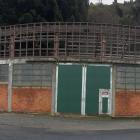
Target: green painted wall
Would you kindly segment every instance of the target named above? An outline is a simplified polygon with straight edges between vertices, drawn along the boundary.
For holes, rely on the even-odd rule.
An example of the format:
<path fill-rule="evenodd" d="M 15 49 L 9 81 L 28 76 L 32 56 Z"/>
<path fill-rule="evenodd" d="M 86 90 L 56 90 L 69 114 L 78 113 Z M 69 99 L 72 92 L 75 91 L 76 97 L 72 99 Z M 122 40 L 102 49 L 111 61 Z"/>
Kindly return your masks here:
<path fill-rule="evenodd" d="M 80 65 L 59 65 L 58 76 L 58 97 L 57 108 L 57 112 L 66 113 L 75 113 L 80 114 L 81 112 L 81 102 L 82 78 L 82 66 Z"/>
<path fill-rule="evenodd" d="M 87 81 L 86 92 L 87 90 L 86 95 L 86 114 L 91 115 L 98 115 L 99 105 L 99 89 L 110 89 L 110 67 L 102 66 L 88 66 L 87 69 Z"/>

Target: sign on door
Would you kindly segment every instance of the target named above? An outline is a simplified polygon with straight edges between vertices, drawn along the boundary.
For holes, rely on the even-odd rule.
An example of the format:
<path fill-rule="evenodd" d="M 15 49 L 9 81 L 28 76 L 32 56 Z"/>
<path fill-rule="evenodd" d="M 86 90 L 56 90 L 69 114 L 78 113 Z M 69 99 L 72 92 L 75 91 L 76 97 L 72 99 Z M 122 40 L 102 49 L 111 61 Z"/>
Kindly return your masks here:
<path fill-rule="evenodd" d="M 109 89 L 99 89 L 99 114 L 101 115 L 102 114 L 106 114 L 110 115 L 111 113 L 111 90 Z"/>

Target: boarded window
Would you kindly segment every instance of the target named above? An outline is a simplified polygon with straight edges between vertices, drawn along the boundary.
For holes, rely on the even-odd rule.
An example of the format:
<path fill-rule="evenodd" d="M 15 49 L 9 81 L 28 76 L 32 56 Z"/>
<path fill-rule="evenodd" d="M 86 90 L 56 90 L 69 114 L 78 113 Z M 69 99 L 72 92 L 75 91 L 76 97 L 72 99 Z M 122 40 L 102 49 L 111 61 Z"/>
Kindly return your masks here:
<path fill-rule="evenodd" d="M 0 67 L 0 82 L 8 82 L 8 65 L 4 64 L 1 64 Z"/>
<path fill-rule="evenodd" d="M 117 69 L 117 78 L 116 76 L 117 82 L 117 89 L 121 89 L 132 90 L 140 90 L 140 66 L 118 66 Z"/>
<path fill-rule="evenodd" d="M 25 86 L 42 87 L 50 87 L 52 83 L 52 65 L 50 64 L 40 63 L 36 63 L 34 64 L 18 64 L 14 65 L 13 80 L 13 85 L 16 86 Z"/>

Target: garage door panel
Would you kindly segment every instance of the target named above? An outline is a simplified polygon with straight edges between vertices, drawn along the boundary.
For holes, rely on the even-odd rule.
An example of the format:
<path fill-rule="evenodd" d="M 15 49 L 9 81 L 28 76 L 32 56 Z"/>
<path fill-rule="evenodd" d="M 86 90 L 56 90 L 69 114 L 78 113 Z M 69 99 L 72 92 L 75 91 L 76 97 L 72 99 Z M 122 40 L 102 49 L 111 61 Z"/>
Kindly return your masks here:
<path fill-rule="evenodd" d="M 59 65 L 58 80 L 58 106 L 57 110 L 58 112 L 67 113 L 76 113 L 80 114 L 81 112 L 81 98 L 82 80 L 82 66 L 78 65 Z"/>
<path fill-rule="evenodd" d="M 86 92 L 87 90 L 86 95 L 86 114 L 91 115 L 98 115 L 99 109 L 99 89 L 110 89 L 110 67 L 108 66 L 88 66 L 87 69 L 87 77 Z"/>

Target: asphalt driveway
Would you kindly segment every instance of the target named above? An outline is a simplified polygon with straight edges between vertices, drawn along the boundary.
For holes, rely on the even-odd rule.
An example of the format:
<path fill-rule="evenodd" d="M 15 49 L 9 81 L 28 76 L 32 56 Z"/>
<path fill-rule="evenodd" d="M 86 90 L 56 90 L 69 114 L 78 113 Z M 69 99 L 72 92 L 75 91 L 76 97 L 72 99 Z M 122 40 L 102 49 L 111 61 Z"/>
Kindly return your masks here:
<path fill-rule="evenodd" d="M 24 114 L 7 113 L 3 113 L 1 114 L 0 115 L 0 125 L 4 125 L 20 127 L 37 128 L 44 128 L 50 131 L 64 132 L 65 131 L 71 132 L 72 131 L 87 131 L 106 130 L 117 130 L 140 129 L 140 119 L 114 119 L 102 119 L 98 120 L 93 118 L 76 118 L 54 117 L 43 115 Z"/>

